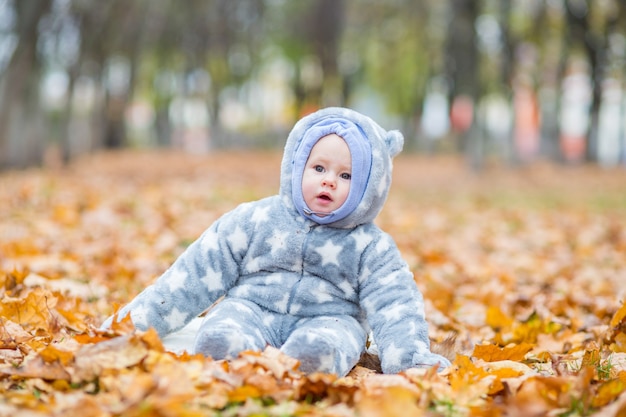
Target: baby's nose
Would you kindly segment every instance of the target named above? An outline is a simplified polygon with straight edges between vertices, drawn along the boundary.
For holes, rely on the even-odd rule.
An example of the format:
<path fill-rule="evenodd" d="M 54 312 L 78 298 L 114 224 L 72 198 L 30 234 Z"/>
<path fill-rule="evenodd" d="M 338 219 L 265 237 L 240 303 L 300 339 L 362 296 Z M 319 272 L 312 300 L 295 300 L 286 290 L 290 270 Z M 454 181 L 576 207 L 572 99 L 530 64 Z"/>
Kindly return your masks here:
<path fill-rule="evenodd" d="M 335 188 L 336 184 L 336 179 L 334 175 L 325 175 L 322 181 L 322 185 L 327 186 L 333 188 Z"/>

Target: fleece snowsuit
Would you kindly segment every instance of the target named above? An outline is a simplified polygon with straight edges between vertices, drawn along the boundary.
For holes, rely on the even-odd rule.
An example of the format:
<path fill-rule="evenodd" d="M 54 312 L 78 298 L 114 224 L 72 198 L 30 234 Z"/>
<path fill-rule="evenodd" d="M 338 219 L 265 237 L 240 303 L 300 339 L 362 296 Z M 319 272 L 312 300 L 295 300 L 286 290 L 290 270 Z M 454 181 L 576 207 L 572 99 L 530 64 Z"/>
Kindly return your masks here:
<path fill-rule="evenodd" d="M 408 267 L 391 237 L 373 223 L 385 200 L 391 183 L 392 159 L 403 147 L 403 138 L 399 131 L 386 131 L 368 117 L 346 108 L 325 108 L 301 119 L 289 134 L 284 150 L 279 194 L 258 201 L 243 204 L 219 218 L 190 246 L 154 284 L 147 288 L 117 313 L 120 319 L 129 314 L 138 329 L 155 328 L 161 336 L 176 332 L 222 297 L 226 297 L 210 309 L 199 330 L 195 342 L 195 351 L 219 359 L 234 357 L 243 350 L 262 350 L 269 344 L 300 360 L 304 372 L 319 371 L 344 375 L 358 362 L 370 330 L 378 347 L 383 373 L 395 373 L 408 368 L 438 365 L 442 369 L 450 364 L 446 358 L 430 352 L 427 324 L 425 320 L 423 298 Z M 344 204 L 330 215 L 321 216 L 309 210 L 302 196 L 301 183 L 305 163 L 311 149 L 320 138 L 333 132 L 345 139 L 351 152 L 352 176 L 349 194 Z M 110 326 L 111 317 L 102 326 Z"/>

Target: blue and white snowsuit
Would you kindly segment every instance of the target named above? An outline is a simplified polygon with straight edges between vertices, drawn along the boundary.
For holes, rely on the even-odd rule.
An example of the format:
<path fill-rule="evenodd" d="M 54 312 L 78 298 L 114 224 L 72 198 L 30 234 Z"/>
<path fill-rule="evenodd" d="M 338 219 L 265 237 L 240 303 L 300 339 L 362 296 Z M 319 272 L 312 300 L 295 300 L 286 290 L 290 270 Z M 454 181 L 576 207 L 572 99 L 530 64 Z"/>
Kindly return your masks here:
<path fill-rule="evenodd" d="M 154 327 L 162 337 L 178 330 L 224 296 L 208 313 L 196 337 L 194 349 L 215 359 L 234 357 L 243 350 L 262 350 L 269 344 L 300 360 L 304 372 L 319 371 L 344 375 L 358 362 L 370 330 L 378 347 L 383 373 L 394 373 L 413 367 L 439 365 L 441 369 L 451 364 L 446 358 L 430 352 L 427 324 L 425 320 L 423 298 L 417 287 L 412 274 L 391 237 L 373 223 L 385 200 L 391 183 L 392 159 L 403 147 L 403 138 L 399 131 L 386 131 L 368 117 L 346 108 L 326 108 L 303 118 L 294 127 L 287 140 L 281 167 L 280 194 L 254 202 L 242 204 L 215 221 L 172 265 L 154 284 L 146 288 L 118 313 L 119 319 L 129 314 L 138 329 Z M 349 146 L 352 159 L 351 187 L 346 202 L 332 214 L 322 217 L 310 212 L 304 202 L 300 185 L 305 162 L 312 147 L 320 138 L 331 133 L 341 136 Z M 102 326 L 110 326 L 111 317 Z"/>

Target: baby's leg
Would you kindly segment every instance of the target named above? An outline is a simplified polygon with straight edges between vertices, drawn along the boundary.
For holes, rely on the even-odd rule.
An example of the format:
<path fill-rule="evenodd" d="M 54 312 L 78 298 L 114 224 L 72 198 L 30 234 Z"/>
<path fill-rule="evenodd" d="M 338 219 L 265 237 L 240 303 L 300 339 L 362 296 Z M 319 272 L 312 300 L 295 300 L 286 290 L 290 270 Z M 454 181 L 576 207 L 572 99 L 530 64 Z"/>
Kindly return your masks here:
<path fill-rule="evenodd" d="M 365 346 L 366 338 L 366 333 L 355 318 L 348 316 L 326 317 L 317 317 L 302 319 L 295 323 L 294 329 L 285 342 L 281 349 L 286 354 L 299 360 L 301 364 L 300 369 L 308 373 L 316 372 L 333 373 L 343 377 L 356 365 Z"/>
<path fill-rule="evenodd" d="M 234 358 L 241 352 L 247 350 L 263 350 L 267 346 L 269 338 L 263 322 L 264 312 L 254 303 L 242 300 L 224 299 L 211 310 L 200 327 L 194 343 L 194 351 L 211 357 L 216 360 Z"/>

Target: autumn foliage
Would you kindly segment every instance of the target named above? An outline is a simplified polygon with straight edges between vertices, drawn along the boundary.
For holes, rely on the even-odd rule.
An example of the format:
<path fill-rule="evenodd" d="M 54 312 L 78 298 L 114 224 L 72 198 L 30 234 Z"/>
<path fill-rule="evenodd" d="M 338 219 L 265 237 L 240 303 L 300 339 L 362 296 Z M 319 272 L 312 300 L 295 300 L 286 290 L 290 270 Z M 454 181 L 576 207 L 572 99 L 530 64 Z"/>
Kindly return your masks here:
<path fill-rule="evenodd" d="M 265 352 L 248 352 L 227 363 L 196 355 L 169 353 L 154 331 L 138 332 L 127 319 L 107 331 L 97 330 L 100 323 L 158 276 L 214 219 L 239 203 L 273 194 L 278 190 L 279 153 L 220 153 L 198 158 L 170 152 L 128 152 L 91 156 L 61 170 L 49 168 L 0 174 L 0 416 L 204 416 L 462 416 L 626 416 L 626 171 L 585 167 L 561 167 L 545 164 L 510 169 L 494 166 L 479 174 L 468 172 L 460 160 L 406 156 L 396 158 L 394 184 L 387 206 L 376 222 L 393 235 L 425 296 L 433 349 L 453 357 L 453 366 L 439 375 L 435 369 L 412 369 L 397 375 L 382 375 L 360 364 L 345 378 L 321 374 L 303 375 L 296 361 L 269 347 Z"/>

